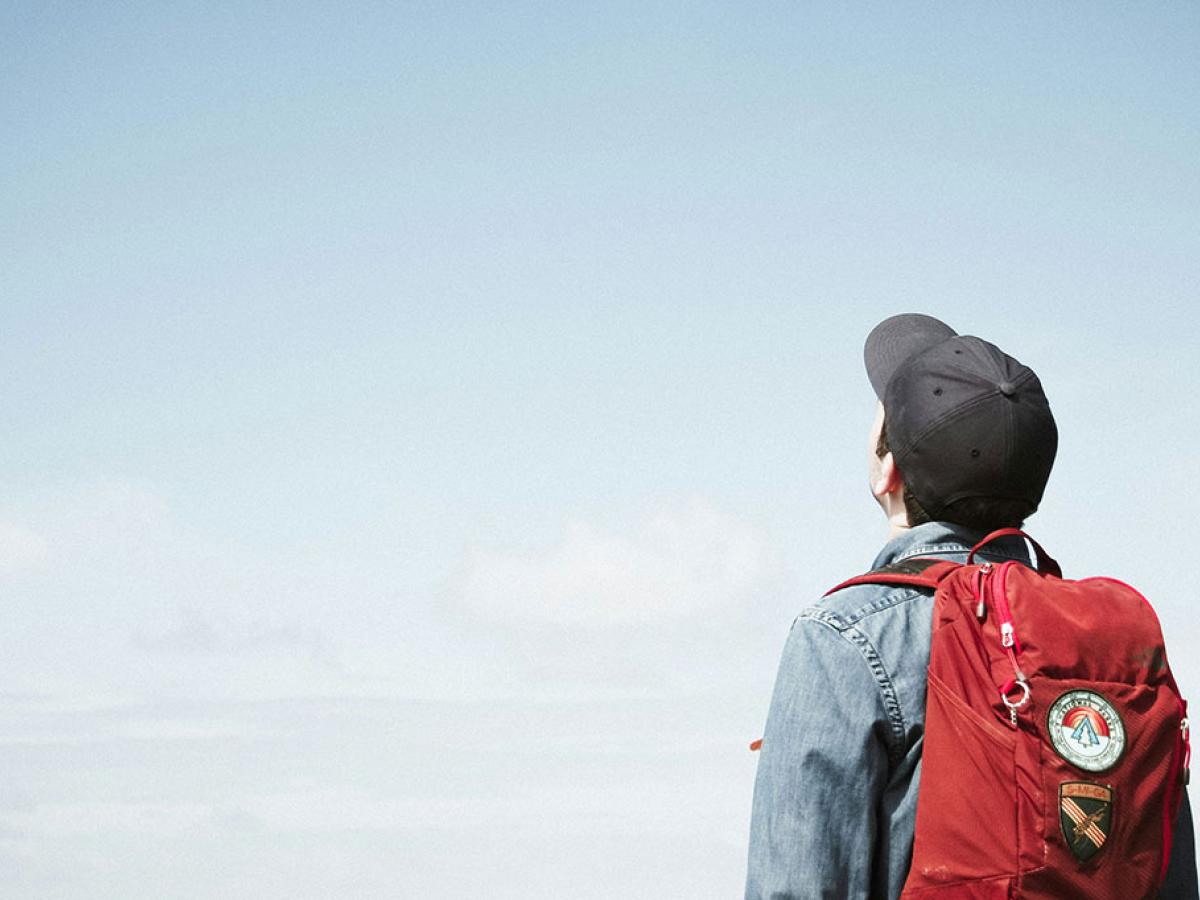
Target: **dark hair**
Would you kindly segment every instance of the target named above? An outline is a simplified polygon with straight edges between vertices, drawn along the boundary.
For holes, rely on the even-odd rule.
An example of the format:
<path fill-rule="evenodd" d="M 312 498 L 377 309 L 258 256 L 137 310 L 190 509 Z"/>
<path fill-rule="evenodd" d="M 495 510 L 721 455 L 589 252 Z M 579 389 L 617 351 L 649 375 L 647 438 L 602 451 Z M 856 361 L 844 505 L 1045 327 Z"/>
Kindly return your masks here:
<path fill-rule="evenodd" d="M 1036 510 L 1028 501 L 986 497 L 967 497 L 948 504 L 942 511 L 940 519 L 980 531 L 988 531 L 1009 527 L 1020 528 L 1026 518 Z M 906 484 L 903 491 L 903 500 L 909 526 L 915 526 L 933 520 Z M 875 451 L 880 459 L 891 451 L 887 436 L 886 419 L 882 424 Z"/>

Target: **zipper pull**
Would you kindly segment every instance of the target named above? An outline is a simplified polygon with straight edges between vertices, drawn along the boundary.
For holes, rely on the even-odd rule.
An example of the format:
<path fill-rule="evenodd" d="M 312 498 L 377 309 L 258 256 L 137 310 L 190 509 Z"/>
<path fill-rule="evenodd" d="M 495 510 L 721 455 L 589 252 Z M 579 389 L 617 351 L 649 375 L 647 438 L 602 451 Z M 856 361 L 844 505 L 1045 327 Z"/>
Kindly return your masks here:
<path fill-rule="evenodd" d="M 973 584 L 973 592 L 977 600 L 976 610 L 975 612 L 978 622 L 982 624 L 987 621 L 987 608 L 984 590 L 983 581 L 984 577 L 991 572 L 992 566 L 990 562 L 984 562 L 976 573 Z"/>
<path fill-rule="evenodd" d="M 1191 753 L 1190 742 L 1190 728 L 1188 719 L 1185 716 L 1181 721 L 1180 726 L 1181 736 L 1184 743 L 1185 751 L 1182 767 L 1183 771 L 1183 785 L 1188 785 L 1190 781 L 1190 757 Z"/>
<path fill-rule="evenodd" d="M 1020 652 L 1020 645 L 1016 638 L 1014 622 L 1007 595 L 1007 573 L 1014 564 L 1010 562 L 1000 566 L 992 577 L 988 579 L 988 585 L 991 592 L 992 605 L 997 615 L 1002 647 L 1008 652 L 1015 670 L 1017 668 L 1016 653 Z"/>

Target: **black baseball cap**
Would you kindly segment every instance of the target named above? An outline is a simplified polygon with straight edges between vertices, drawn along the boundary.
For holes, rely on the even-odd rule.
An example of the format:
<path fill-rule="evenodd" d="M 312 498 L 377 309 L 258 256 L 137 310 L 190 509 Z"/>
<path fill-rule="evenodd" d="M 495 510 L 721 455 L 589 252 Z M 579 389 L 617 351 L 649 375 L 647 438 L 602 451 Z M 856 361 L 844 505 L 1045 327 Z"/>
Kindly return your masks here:
<path fill-rule="evenodd" d="M 1057 451 L 1057 428 L 1041 383 L 1034 371 L 989 342 L 973 336 L 959 334 L 938 319 L 920 314 L 901 314 L 882 321 L 867 336 L 864 355 L 868 377 L 884 408 L 888 441 L 906 485 L 932 519 L 940 519 L 957 501 L 974 498 L 1024 502 L 1030 515 L 1040 503 Z"/>

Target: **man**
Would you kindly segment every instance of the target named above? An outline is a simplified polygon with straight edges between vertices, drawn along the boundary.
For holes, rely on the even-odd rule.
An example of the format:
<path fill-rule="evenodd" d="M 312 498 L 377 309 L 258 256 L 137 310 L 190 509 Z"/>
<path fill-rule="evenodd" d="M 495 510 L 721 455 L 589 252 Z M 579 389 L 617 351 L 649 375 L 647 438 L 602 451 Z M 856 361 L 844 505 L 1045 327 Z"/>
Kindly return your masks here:
<path fill-rule="evenodd" d="M 746 900 L 789 900 L 793 898 L 896 898 L 904 885 L 912 854 L 924 726 L 926 679 L 932 628 L 932 594 L 929 590 L 874 584 L 849 587 L 802 611 L 793 624 L 780 665 L 759 757 L 750 838 Z M 880 401 L 871 431 L 868 464 L 870 489 L 890 524 L 889 539 L 872 564 L 873 569 L 919 555 L 965 561 L 967 551 L 990 530 L 1018 526 L 1038 508 L 1055 456 L 1058 432 L 1041 385 L 1034 372 L 986 341 L 956 334 L 949 326 L 929 316 L 906 314 L 883 320 L 868 336 L 864 353 L 868 377 Z M 1185 795 L 1178 819 L 1163 898 L 1196 898 L 1197 890 L 1191 815 Z M 980 556 L 997 562 L 1012 558 L 1032 566 L 1024 541 L 1008 537 L 988 545 Z"/>

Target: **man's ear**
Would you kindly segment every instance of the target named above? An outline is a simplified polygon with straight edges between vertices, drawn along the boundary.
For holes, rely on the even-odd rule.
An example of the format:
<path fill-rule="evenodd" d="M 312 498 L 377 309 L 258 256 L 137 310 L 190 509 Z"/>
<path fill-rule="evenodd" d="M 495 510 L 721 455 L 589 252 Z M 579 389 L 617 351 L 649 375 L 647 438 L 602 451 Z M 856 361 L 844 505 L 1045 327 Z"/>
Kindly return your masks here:
<path fill-rule="evenodd" d="M 887 495 L 894 493 L 902 487 L 902 478 L 896 465 L 893 453 L 889 451 L 880 459 L 880 472 L 872 486 L 873 493 L 877 498 L 882 499 Z"/>

